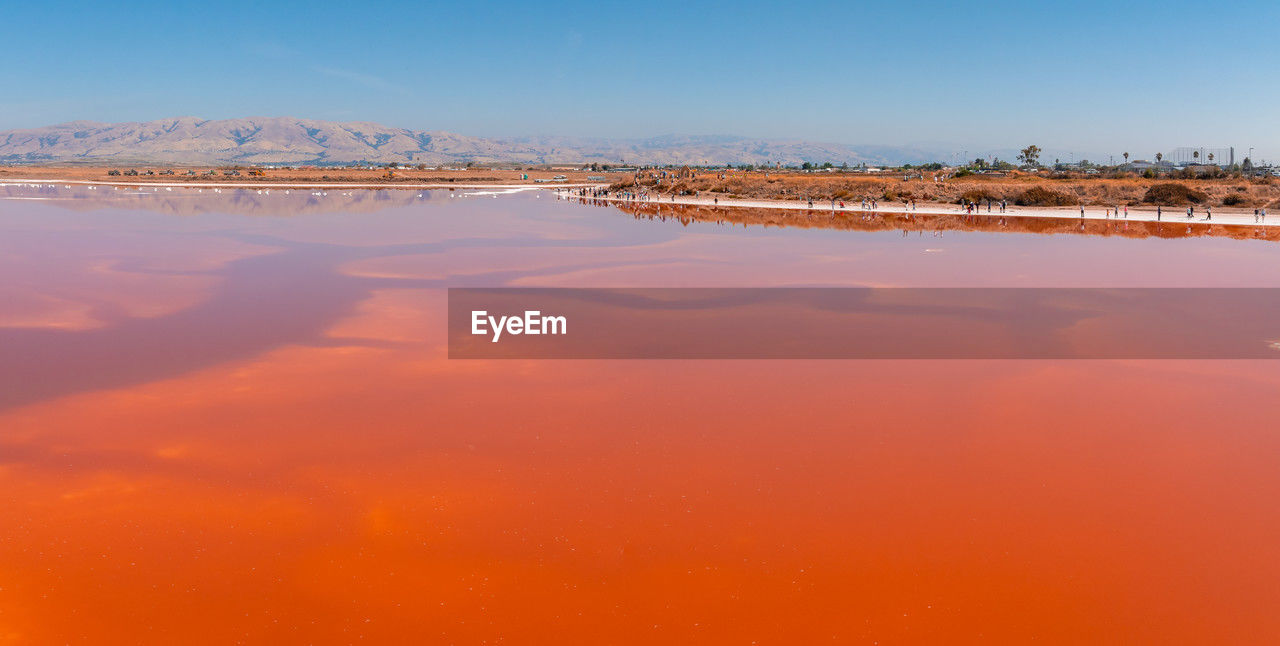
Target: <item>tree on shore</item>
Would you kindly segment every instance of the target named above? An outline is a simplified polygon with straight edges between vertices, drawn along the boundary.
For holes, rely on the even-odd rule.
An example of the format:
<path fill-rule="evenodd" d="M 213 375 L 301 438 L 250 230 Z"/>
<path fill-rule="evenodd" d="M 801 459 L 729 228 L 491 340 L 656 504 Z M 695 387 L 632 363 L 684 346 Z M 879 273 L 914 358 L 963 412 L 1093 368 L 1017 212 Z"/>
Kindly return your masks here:
<path fill-rule="evenodd" d="M 1127 164 L 1130 156 L 1130 152 L 1123 152 L 1122 155 L 1125 159 L 1125 163 Z"/>
<path fill-rule="evenodd" d="M 1026 148 L 1022 149 L 1017 158 L 1022 161 L 1025 166 L 1038 166 L 1038 161 L 1039 155 L 1042 151 L 1037 145 L 1031 145 Z"/>
<path fill-rule="evenodd" d="M 1198 161 L 1200 154 L 1198 150 L 1197 151 L 1193 151 L 1192 155 L 1194 160 Z"/>
<path fill-rule="evenodd" d="M 1155 160 L 1156 158 L 1157 163 L 1161 162 L 1163 158 L 1163 154 L 1161 152 L 1157 152 L 1155 155 Z"/>
<path fill-rule="evenodd" d="M 1213 162 L 1214 158 L 1214 153 L 1208 153 L 1208 160 L 1211 164 Z"/>

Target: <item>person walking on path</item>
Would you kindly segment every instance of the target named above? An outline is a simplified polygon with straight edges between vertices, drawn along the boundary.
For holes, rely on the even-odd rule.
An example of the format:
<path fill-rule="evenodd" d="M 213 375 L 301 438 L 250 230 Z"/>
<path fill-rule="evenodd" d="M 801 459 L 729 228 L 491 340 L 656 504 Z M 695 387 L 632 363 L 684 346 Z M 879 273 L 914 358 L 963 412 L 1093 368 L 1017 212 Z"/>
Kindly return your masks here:
<path fill-rule="evenodd" d="M 1157 221 L 1161 220 L 1162 211 L 1162 207 L 1158 205 L 1157 210 Z"/>
<path fill-rule="evenodd" d="M 1085 217 L 1085 210 L 1083 205 L 1081 205 L 1080 208 L 1080 218 L 1083 220 Z"/>
<path fill-rule="evenodd" d="M 1211 210 L 1211 206 L 1206 206 L 1206 216 L 1205 221 L 1211 220 L 1212 215 Z"/>
<path fill-rule="evenodd" d="M 1193 218 L 1194 214 L 1194 207 L 1192 206 L 1188 206 L 1187 211 L 1187 218 L 1189 219 Z"/>

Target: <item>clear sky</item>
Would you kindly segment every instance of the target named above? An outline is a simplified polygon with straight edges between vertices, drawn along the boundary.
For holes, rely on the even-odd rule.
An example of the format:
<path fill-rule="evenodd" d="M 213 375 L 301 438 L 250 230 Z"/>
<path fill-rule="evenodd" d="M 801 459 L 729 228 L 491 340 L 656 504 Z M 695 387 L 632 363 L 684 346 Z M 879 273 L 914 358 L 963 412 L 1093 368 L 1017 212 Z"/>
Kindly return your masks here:
<path fill-rule="evenodd" d="M 1129 151 L 1141 159 L 1177 146 L 1235 145 L 1241 158 L 1252 145 L 1258 157 L 1280 158 L 1280 2 L 875 2 L 538 2 L 238 2 L 227 0 L 158 3 L 96 0 L 89 2 L 7 3 L 3 12 L 7 64 L 0 67 L 0 129 L 41 126 L 70 120 L 137 121 L 187 115 L 214 118 L 284 115 L 453 131 L 471 135 L 566 135 L 638 137 L 666 134 L 729 134 L 851 143 L 989 149 L 1038 144 L 1047 149 L 1095 154 Z"/>

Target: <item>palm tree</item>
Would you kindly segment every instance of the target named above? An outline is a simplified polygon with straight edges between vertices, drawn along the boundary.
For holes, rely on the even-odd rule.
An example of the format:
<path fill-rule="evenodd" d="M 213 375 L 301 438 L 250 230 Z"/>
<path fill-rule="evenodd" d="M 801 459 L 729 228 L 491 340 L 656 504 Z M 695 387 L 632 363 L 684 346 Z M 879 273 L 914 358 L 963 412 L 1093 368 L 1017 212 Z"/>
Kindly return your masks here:
<path fill-rule="evenodd" d="M 1130 155 L 1128 152 L 1123 152 L 1122 154 L 1124 158 L 1126 163 L 1127 163 Z"/>
<path fill-rule="evenodd" d="M 1213 162 L 1214 158 L 1214 154 L 1212 153 L 1208 153 L 1208 160 L 1211 164 Z"/>
<path fill-rule="evenodd" d="M 1155 154 L 1155 158 L 1157 162 L 1158 163 L 1162 161 L 1163 155 L 1160 151 Z"/>
<path fill-rule="evenodd" d="M 1199 151 L 1193 151 L 1192 156 L 1193 154 L 1193 159 L 1197 160 L 1197 162 L 1200 155 Z"/>

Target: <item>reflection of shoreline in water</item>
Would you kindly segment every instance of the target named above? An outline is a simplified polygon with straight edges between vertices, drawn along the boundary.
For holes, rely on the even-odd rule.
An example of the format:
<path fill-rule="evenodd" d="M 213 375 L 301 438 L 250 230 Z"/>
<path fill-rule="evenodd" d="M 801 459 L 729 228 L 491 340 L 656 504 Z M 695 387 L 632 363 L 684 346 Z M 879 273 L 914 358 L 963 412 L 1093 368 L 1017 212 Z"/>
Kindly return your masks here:
<path fill-rule="evenodd" d="M 710 224 L 878 232 L 900 231 L 904 236 L 912 233 L 973 232 L 1059 234 L 1133 238 L 1172 238 L 1219 237 L 1256 240 L 1280 241 L 1280 230 L 1274 227 L 1177 221 L 1176 216 L 1168 221 L 1105 220 L 988 214 L 923 214 L 899 212 L 876 212 L 844 211 L 836 213 L 817 209 L 806 211 L 735 207 L 713 207 L 675 204 L 621 202 L 580 198 L 568 198 L 582 204 L 619 209 L 638 219 L 671 220 L 686 225 L 697 222 Z"/>
<path fill-rule="evenodd" d="M 109 234 L 120 222 L 112 217 L 67 217 L 85 228 L 74 238 L 62 227 L 9 231 L 0 242 L 0 261 L 12 247 L 38 251 L 14 255 L 15 262 L 0 265 L 0 300 L 7 314 L 23 315 L 22 304 L 41 301 L 12 301 L 4 288 L 23 283 L 26 276 L 40 276 L 37 290 L 20 289 L 15 293 L 48 295 L 65 305 L 81 305 L 90 326 L 0 325 L 0 411 L 91 390 L 126 388 L 188 374 L 222 363 L 247 361 L 286 346 L 395 347 L 395 343 L 328 336 L 328 331 L 382 290 L 439 290 L 450 287 L 503 285 L 522 278 L 612 267 L 622 262 L 609 256 L 560 258 L 556 252 L 655 244 L 678 237 L 675 231 L 651 228 L 625 235 L 604 226 L 598 235 L 576 238 L 545 236 L 546 226 L 496 226 L 493 219 L 458 217 L 456 221 L 471 224 L 450 235 L 440 229 L 444 219 L 423 219 L 421 207 L 376 218 L 338 217 L 339 227 L 316 218 L 235 222 L 214 217 L 216 228 L 124 226 L 126 236 L 146 241 L 127 247 Z M 420 275 L 364 274 L 352 269 L 365 260 L 408 258 L 418 264 L 459 251 L 476 251 L 482 259 L 495 248 L 508 258 L 517 250 L 541 250 L 555 261 L 520 269 L 507 263 L 454 265 Z M 141 286 L 130 275 L 204 279 L 208 285 L 192 289 L 193 300 L 167 309 L 129 307 L 127 295 Z M 76 204 L 76 210 L 117 209 L 127 214 L 133 200 L 155 199 L 151 206 L 180 201 L 134 196 L 119 200 L 71 196 L 61 187 L 48 187 L 40 204 Z M 93 290 L 68 291 L 52 288 L 46 267 L 55 264 L 86 273 L 102 266 L 113 272 Z M 222 243 L 214 262 L 173 267 L 165 254 L 148 255 L 142 251 L 165 250 L 194 259 L 200 246 L 171 244 L 186 239 Z M 490 212 L 490 203 L 452 199 L 438 191 L 419 201 L 454 205 L 451 216 Z M 416 198 L 416 191 L 359 191 L 353 196 L 372 206 L 408 206 L 408 201 L 378 197 Z M 210 201 L 234 198 L 224 191 L 198 201 L 212 214 L 262 215 Z M 68 250 L 65 254 L 37 253 L 49 241 Z M 396 233 L 372 238 L 357 235 L 366 228 Z M 247 191 L 239 206 L 256 204 L 257 191 Z M 295 193 L 284 204 L 310 204 Z M 9 214 L 0 200 L 0 226 Z M 554 200 L 541 200 L 551 209 Z"/>
<path fill-rule="evenodd" d="M 331 213 L 366 213 L 427 202 L 448 201 L 450 195 L 463 195 L 473 191 L 450 188 L 436 190 L 374 189 L 263 189 L 259 188 L 123 187 L 52 184 L 0 184 L 0 200 L 32 200 L 74 210 L 93 210 L 107 208 L 134 209 L 170 215 L 197 215 L 209 213 L 261 216 L 289 216 Z"/>

